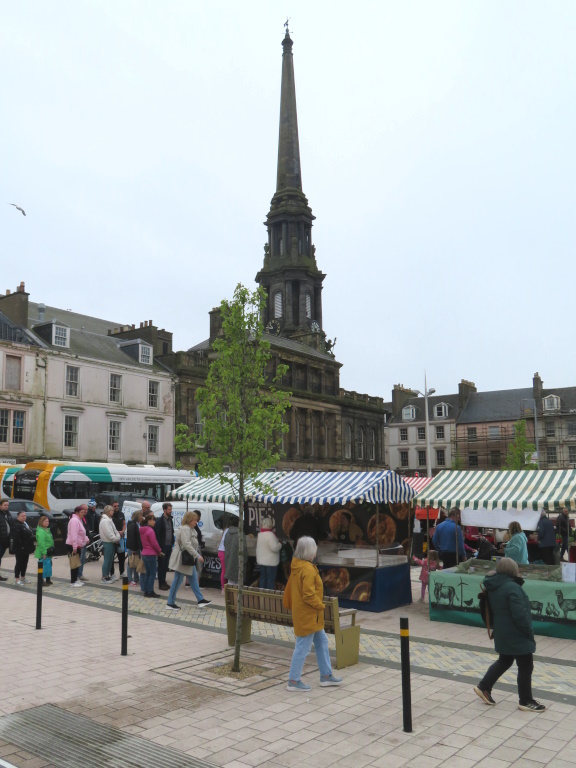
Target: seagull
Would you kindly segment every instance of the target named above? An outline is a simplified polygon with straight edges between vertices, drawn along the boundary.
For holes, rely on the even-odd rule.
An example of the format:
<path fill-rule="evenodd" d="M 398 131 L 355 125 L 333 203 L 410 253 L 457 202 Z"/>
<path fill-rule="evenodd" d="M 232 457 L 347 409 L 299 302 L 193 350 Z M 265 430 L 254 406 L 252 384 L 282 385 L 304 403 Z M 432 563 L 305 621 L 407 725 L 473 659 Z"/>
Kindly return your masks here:
<path fill-rule="evenodd" d="M 23 216 L 26 216 L 26 214 L 23 208 L 13 203 L 9 204 L 17 209 L 17 210 L 21 212 Z"/>

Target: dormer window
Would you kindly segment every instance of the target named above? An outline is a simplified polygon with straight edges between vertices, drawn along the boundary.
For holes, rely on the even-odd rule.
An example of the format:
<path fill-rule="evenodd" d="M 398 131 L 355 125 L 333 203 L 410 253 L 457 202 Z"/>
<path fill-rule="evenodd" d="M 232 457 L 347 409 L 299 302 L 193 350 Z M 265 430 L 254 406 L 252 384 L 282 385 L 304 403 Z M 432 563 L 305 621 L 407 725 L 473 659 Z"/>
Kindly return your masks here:
<path fill-rule="evenodd" d="M 152 347 L 141 343 L 140 348 L 140 363 L 149 365 L 152 364 Z"/>
<path fill-rule="evenodd" d="M 560 409 L 560 398 L 554 395 L 549 395 L 543 399 L 543 406 L 545 411 L 551 411 Z"/>
<path fill-rule="evenodd" d="M 416 416 L 416 410 L 414 406 L 410 405 L 406 406 L 402 409 L 402 420 L 407 421 L 414 420 Z"/>
<path fill-rule="evenodd" d="M 448 405 L 444 403 L 441 403 L 434 406 L 434 412 L 435 418 L 440 419 L 448 417 Z"/>
<path fill-rule="evenodd" d="M 65 348 L 69 348 L 70 333 L 70 329 L 68 327 L 56 324 L 53 324 L 53 338 L 52 342 L 54 346 L 57 346 Z"/>

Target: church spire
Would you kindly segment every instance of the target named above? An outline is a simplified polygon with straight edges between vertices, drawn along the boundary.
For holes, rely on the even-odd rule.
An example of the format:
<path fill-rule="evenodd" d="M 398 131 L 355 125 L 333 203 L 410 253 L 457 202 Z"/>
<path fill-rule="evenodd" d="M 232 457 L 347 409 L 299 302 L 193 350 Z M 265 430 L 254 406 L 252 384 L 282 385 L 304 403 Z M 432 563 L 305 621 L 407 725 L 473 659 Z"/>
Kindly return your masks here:
<path fill-rule="evenodd" d="M 277 176 L 277 192 L 287 188 L 297 189 L 302 193 L 302 187 L 299 144 L 296 99 L 294 69 L 292 50 L 293 42 L 289 35 L 288 22 L 286 22 L 286 34 L 282 42 L 283 50 L 280 115 Z"/>
<path fill-rule="evenodd" d="M 265 288 L 268 294 L 266 320 L 277 331 L 317 348 L 323 344 L 322 321 L 322 282 L 325 276 L 317 267 L 312 236 L 313 215 L 302 187 L 293 58 L 292 53 L 293 42 L 286 23 L 286 33 L 282 42 L 283 52 L 277 178 L 277 184 L 265 224 L 268 231 L 268 241 L 265 247 L 264 265 L 256 277 L 256 281 Z"/>

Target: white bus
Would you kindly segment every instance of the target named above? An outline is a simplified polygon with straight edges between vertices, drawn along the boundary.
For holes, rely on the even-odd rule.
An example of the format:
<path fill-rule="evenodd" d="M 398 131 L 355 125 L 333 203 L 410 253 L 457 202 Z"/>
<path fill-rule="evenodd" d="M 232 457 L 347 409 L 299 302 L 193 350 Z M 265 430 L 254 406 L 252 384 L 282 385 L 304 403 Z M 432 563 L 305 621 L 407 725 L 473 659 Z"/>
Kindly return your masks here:
<path fill-rule="evenodd" d="M 154 498 L 160 501 L 165 499 L 169 492 L 190 481 L 196 475 L 190 471 L 151 466 L 132 466 L 121 464 L 114 464 L 83 462 L 62 462 L 46 460 L 39 460 L 28 463 L 14 474 L 14 480 L 12 497 L 31 500 L 52 511 L 61 511 L 87 502 L 98 494 L 104 492 L 119 492 Z"/>

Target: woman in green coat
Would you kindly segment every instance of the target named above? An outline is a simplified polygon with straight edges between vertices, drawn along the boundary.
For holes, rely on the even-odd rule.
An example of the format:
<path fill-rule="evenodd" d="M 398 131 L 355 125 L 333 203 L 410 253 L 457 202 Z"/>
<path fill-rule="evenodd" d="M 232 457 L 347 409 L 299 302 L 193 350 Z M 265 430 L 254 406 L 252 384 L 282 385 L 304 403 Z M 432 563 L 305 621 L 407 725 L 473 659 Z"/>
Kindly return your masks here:
<path fill-rule="evenodd" d="M 52 571 L 52 556 L 48 554 L 49 550 L 53 551 L 54 545 L 54 539 L 49 527 L 49 518 L 44 515 L 40 517 L 36 531 L 36 541 L 37 545 L 33 556 L 43 563 L 43 568 L 44 584 L 48 586 L 53 584 L 51 579 Z"/>
<path fill-rule="evenodd" d="M 532 618 L 529 600 L 522 588 L 523 581 L 518 575 L 518 564 L 507 556 L 498 562 L 495 574 L 487 576 L 484 582 L 493 614 L 493 625 L 495 649 L 499 656 L 498 660 L 489 668 L 484 677 L 474 688 L 475 693 L 488 705 L 496 705 L 491 693 L 493 685 L 516 661 L 518 672 L 517 680 L 519 697 L 519 709 L 534 712 L 542 712 L 547 708 L 532 698 L 531 679 L 533 668 L 533 654 L 536 649 L 532 624 Z"/>

